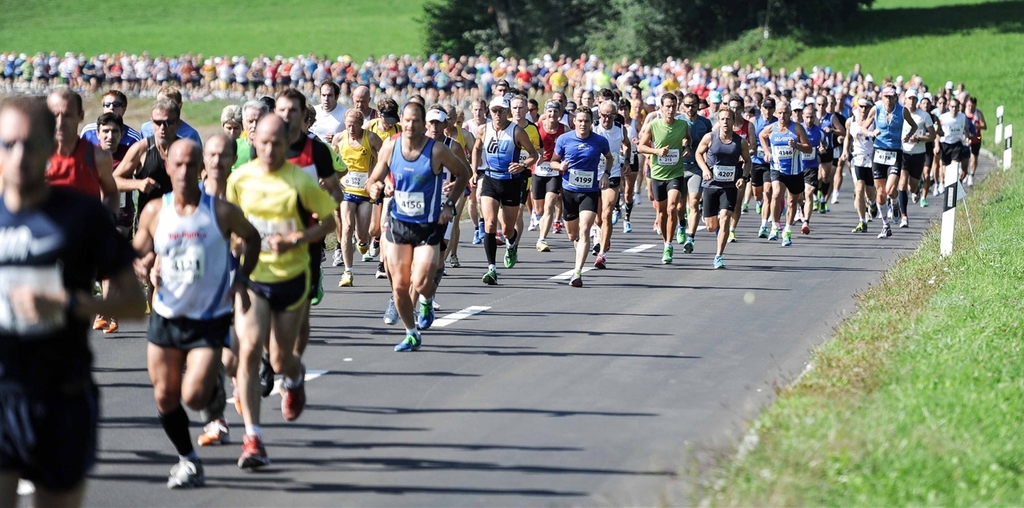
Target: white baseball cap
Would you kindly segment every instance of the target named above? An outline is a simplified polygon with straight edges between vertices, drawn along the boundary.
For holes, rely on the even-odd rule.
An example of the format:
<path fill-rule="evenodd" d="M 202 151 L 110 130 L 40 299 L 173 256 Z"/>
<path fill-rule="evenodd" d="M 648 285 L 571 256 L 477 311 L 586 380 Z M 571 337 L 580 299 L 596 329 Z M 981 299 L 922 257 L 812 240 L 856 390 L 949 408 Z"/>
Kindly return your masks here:
<path fill-rule="evenodd" d="M 437 109 L 432 109 L 427 112 L 426 118 L 426 122 L 438 121 L 443 123 L 447 121 L 447 115 L 444 111 Z"/>
<path fill-rule="evenodd" d="M 488 107 L 492 109 L 498 107 L 505 109 L 509 109 L 510 105 L 509 101 L 505 97 L 494 97 L 490 103 Z"/>
<path fill-rule="evenodd" d="M 954 88 L 954 84 L 953 81 L 947 81 L 945 85 L 945 87 L 947 90 L 951 90 Z"/>

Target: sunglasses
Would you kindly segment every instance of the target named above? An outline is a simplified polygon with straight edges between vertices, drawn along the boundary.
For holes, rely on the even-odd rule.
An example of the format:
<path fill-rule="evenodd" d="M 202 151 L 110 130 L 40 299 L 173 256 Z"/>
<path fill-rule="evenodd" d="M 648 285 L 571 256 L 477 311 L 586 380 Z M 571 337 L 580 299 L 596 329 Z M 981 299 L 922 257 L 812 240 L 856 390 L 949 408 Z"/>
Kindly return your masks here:
<path fill-rule="evenodd" d="M 101 104 L 105 108 L 124 108 L 125 104 L 121 102 L 105 102 Z"/>
<path fill-rule="evenodd" d="M 601 114 L 599 115 L 603 118 L 612 118 L 616 115 L 612 114 Z"/>
<path fill-rule="evenodd" d="M 171 125 L 177 122 L 177 120 L 172 120 L 169 119 L 165 120 L 152 120 L 152 124 L 155 126 L 164 127 L 168 125 Z"/>
<path fill-rule="evenodd" d="M 698 105 L 695 103 L 682 103 L 682 106 L 688 108 L 695 107 Z"/>

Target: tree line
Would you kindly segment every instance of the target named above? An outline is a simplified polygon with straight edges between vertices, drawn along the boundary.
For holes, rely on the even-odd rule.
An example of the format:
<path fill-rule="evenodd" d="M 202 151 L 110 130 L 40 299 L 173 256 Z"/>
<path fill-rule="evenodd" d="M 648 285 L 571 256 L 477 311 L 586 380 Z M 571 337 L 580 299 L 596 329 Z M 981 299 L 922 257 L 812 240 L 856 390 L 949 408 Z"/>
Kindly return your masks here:
<path fill-rule="evenodd" d="M 429 0 L 425 5 L 422 21 L 426 33 L 424 50 L 428 53 L 459 55 L 483 54 L 524 57 L 547 53 L 557 54 L 596 53 L 605 58 L 628 57 L 658 62 L 666 57 L 692 54 L 733 38 L 746 30 L 767 25 L 773 34 L 797 31 L 842 31 L 853 13 L 862 8 L 869 8 L 874 0 Z"/>

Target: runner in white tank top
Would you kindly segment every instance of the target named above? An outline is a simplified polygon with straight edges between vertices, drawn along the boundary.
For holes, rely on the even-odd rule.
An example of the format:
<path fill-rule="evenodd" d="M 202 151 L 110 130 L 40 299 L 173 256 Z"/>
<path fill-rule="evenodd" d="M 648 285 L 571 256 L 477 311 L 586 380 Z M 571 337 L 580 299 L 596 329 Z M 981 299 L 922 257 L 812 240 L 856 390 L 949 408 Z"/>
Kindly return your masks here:
<path fill-rule="evenodd" d="M 596 222 L 596 227 L 600 229 L 598 241 L 593 241 L 596 256 L 594 266 L 600 269 L 606 268 L 607 257 L 611 247 L 611 240 L 613 229 L 619 218 L 614 212 L 616 206 L 618 202 L 622 176 L 622 167 L 625 161 L 623 156 L 624 152 L 628 154 L 631 147 L 629 137 L 624 126 L 616 121 L 618 114 L 618 108 L 613 101 L 608 100 L 601 103 L 598 108 L 598 122 L 594 125 L 593 133 L 607 138 L 609 147 L 613 160 L 608 187 L 601 191 L 601 206 Z M 598 167 L 604 167 L 604 155 Z"/>

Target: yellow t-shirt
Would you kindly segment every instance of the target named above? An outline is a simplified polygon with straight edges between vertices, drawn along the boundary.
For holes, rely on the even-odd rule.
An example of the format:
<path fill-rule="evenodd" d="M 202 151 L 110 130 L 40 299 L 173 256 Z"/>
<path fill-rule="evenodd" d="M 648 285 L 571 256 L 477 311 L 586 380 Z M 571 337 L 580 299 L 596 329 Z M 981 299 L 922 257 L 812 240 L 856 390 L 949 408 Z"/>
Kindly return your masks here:
<path fill-rule="evenodd" d="M 376 118 L 369 123 L 367 129 L 375 134 L 383 141 L 385 141 L 395 134 L 399 133 L 399 124 L 395 124 L 389 129 L 384 128 L 385 123 L 383 118 Z"/>
<path fill-rule="evenodd" d="M 365 189 L 366 182 L 373 163 L 373 154 L 368 131 L 364 131 L 360 148 L 352 148 L 348 140 L 348 134 L 347 130 L 337 135 L 343 140 L 338 143 L 339 155 L 349 170 L 341 181 L 345 193 L 365 197 L 370 197 Z"/>
<path fill-rule="evenodd" d="M 309 249 L 304 245 L 292 248 L 281 254 L 270 252 L 266 239 L 274 234 L 288 235 L 293 232 L 305 231 L 309 217 L 300 215 L 299 206 L 307 213 L 314 213 L 322 217 L 330 215 L 337 206 L 330 194 L 320 188 L 318 183 L 297 166 L 287 162 L 277 171 L 266 173 L 260 167 L 256 159 L 231 172 L 227 182 L 226 199 L 240 207 L 247 218 L 259 232 L 263 242 L 257 265 L 250 277 L 254 281 L 262 283 L 283 282 L 304 274 L 309 270 Z"/>

